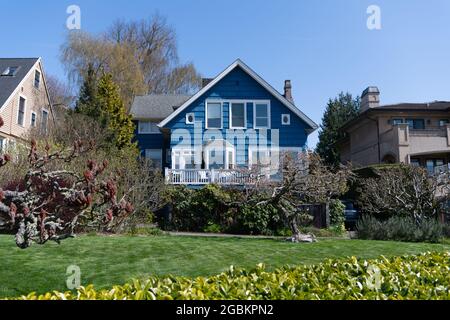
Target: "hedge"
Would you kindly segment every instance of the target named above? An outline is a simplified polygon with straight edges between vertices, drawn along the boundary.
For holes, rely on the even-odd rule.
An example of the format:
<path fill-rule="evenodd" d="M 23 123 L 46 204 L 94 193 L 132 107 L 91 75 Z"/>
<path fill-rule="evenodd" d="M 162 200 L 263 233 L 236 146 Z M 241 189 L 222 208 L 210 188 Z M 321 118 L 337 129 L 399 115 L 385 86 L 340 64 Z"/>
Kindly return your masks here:
<path fill-rule="evenodd" d="M 19 299 L 28 300 L 62 300 L 66 299 L 91 300 L 170 300 L 174 299 L 179 300 L 279 300 L 290 299 L 312 300 L 397 299 L 418 299 L 422 300 L 435 299 L 450 299 L 450 252 L 445 253 L 426 253 L 421 255 L 390 258 L 383 257 L 369 261 L 352 258 L 341 260 L 329 260 L 321 264 L 313 266 L 287 267 L 268 272 L 262 264 L 253 270 L 236 269 L 232 268 L 227 272 L 209 278 L 201 277 L 193 279 L 182 277 L 152 277 L 144 281 L 135 280 L 123 286 L 116 286 L 110 290 L 95 290 L 93 286 L 81 288 L 75 293 L 50 293 L 43 295 L 30 294 Z"/>

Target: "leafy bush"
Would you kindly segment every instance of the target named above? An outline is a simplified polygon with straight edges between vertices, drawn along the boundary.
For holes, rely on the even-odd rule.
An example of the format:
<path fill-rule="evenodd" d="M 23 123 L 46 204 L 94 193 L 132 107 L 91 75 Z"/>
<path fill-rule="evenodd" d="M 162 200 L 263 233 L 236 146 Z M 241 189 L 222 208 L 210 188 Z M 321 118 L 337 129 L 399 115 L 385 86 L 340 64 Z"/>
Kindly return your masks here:
<path fill-rule="evenodd" d="M 416 256 L 408 256 L 393 258 L 382 258 L 368 261 L 352 258 L 341 260 L 329 260 L 319 265 L 277 269 L 272 272 L 266 271 L 263 265 L 259 265 L 256 269 L 250 270 L 236 269 L 232 267 L 229 271 L 209 278 L 199 277 L 194 279 L 170 276 L 164 278 L 152 277 L 146 280 L 136 280 L 122 286 L 116 286 L 111 290 L 95 290 L 93 286 L 83 287 L 74 293 L 49 293 L 42 295 L 32 293 L 19 299 L 26 300 L 152 300 L 320 300 L 380 300 L 395 299 L 399 300 L 414 299 L 427 300 L 450 299 L 450 279 L 447 274 L 450 264 L 450 252 L 444 253 L 428 253 Z"/>
<path fill-rule="evenodd" d="M 339 200 L 338 199 L 330 201 L 329 207 L 330 215 L 330 225 L 339 229 L 339 228 L 343 231 L 345 231 L 345 205 Z"/>
<path fill-rule="evenodd" d="M 428 242 L 437 243 L 441 241 L 443 237 L 443 225 L 434 219 L 426 219 L 416 222 L 412 217 L 392 217 L 387 220 L 381 221 L 369 215 L 365 215 L 357 224 L 358 237 L 361 239 L 372 240 L 388 240 L 410 242 Z"/>
<path fill-rule="evenodd" d="M 164 235 L 164 232 L 160 229 L 156 227 L 152 226 L 140 226 L 132 225 L 126 233 L 127 234 L 131 236 L 159 236 Z"/>
<path fill-rule="evenodd" d="M 232 189 L 223 188 L 216 185 L 208 185 L 201 189 L 195 190 L 184 187 L 174 187 L 167 190 L 167 202 L 171 204 L 172 208 L 172 214 L 170 223 L 159 223 L 167 229 L 192 232 L 205 232 L 220 233 L 224 232 L 238 234 L 272 235 L 277 233 L 277 230 L 285 226 L 280 219 L 277 211 L 272 205 L 260 206 L 243 205 L 241 206 L 237 205 L 244 197 L 243 191 Z"/>

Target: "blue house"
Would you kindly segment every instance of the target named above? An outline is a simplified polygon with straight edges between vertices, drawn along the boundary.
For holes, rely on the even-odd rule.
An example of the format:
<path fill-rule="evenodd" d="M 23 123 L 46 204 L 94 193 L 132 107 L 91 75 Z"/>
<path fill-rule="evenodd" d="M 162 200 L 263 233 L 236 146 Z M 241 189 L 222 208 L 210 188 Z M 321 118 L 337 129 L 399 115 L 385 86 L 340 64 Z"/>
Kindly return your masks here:
<path fill-rule="evenodd" d="M 319 127 L 295 105 L 292 97 L 291 82 L 286 80 L 284 94 L 277 91 L 241 60 L 237 60 L 214 79 L 203 79 L 203 88 L 193 96 L 181 95 L 152 95 L 135 97 L 131 112 L 136 125 L 136 139 L 143 156 L 152 160 L 153 166 L 163 169 L 168 184 L 181 184 L 197 186 L 213 183 L 228 185 L 240 185 L 250 182 L 252 175 L 245 173 L 257 168 L 267 176 L 275 179 L 279 171 L 281 154 L 286 152 L 295 153 L 303 152 L 306 148 L 308 136 Z"/>

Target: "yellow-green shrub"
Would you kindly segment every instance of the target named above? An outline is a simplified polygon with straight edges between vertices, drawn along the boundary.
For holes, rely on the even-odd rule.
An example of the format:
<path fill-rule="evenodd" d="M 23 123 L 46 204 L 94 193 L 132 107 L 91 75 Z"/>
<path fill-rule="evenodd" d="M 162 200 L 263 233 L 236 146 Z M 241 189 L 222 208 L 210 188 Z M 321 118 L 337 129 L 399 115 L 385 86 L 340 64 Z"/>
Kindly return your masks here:
<path fill-rule="evenodd" d="M 116 286 L 109 290 L 95 290 L 93 286 L 81 288 L 75 293 L 50 293 L 43 295 L 31 294 L 20 299 L 33 300 L 60 300 L 65 299 L 94 300 L 173 300 L 227 300 L 231 299 L 244 300 L 252 299 L 259 300 L 309 299 L 307 300 L 333 299 L 450 299 L 450 253 L 428 253 L 416 256 L 408 256 L 393 258 L 382 258 L 368 261 L 351 258 L 343 260 L 329 260 L 321 264 L 313 266 L 288 267 L 269 272 L 261 265 L 252 271 L 232 268 L 227 272 L 209 278 L 201 277 L 193 279 L 182 277 L 167 277 L 163 278 L 153 277 L 143 281 L 135 280 L 122 286 Z"/>

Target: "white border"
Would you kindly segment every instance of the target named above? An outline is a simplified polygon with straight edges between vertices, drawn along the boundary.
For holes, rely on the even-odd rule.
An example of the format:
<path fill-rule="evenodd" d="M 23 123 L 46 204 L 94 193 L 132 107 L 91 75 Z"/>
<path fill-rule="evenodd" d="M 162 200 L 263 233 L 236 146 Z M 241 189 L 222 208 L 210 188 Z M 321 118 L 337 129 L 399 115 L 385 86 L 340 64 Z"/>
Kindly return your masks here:
<path fill-rule="evenodd" d="M 187 113 L 186 116 L 186 125 L 194 125 L 195 123 L 195 113 Z M 191 122 L 187 119 L 192 116 L 193 117 L 193 121 Z"/>
<path fill-rule="evenodd" d="M 223 104 L 227 101 L 219 100 L 206 100 L 205 103 L 205 128 L 208 129 L 222 130 L 223 128 L 224 117 L 223 112 Z M 221 113 L 220 111 L 221 119 L 221 127 L 219 128 L 209 128 L 208 123 L 208 104 L 220 104 L 221 106 Z"/>
<path fill-rule="evenodd" d="M 139 123 L 137 124 L 138 130 L 138 134 L 141 135 L 160 135 L 161 133 L 158 129 L 158 132 L 142 132 L 140 126 L 140 124 L 141 122 L 157 124 L 158 123 L 147 120 L 139 120 L 137 122 Z"/>
<path fill-rule="evenodd" d="M 28 100 L 26 96 L 21 93 L 20 92 L 19 97 L 17 104 L 16 124 L 17 125 L 23 128 L 27 127 L 26 126 L 26 122 L 27 108 Z M 19 122 L 20 103 L 20 102 L 20 101 L 22 97 L 25 101 L 24 106 L 24 111 L 23 122 L 21 125 Z"/>
<path fill-rule="evenodd" d="M 248 111 L 247 108 L 247 104 L 252 102 L 253 101 L 243 100 L 227 100 L 226 102 L 230 103 L 229 104 L 229 128 L 233 130 L 238 130 L 247 129 L 247 115 Z M 234 104 L 243 104 L 244 106 L 244 126 L 242 127 L 236 127 L 232 126 L 232 105 Z"/>
<path fill-rule="evenodd" d="M 282 114 L 281 117 L 281 125 L 283 126 L 287 126 L 291 125 L 291 115 L 289 114 Z M 288 123 L 284 123 L 284 117 L 288 117 Z"/>
<path fill-rule="evenodd" d="M 269 100 L 255 100 L 253 106 L 253 121 L 254 119 L 253 125 L 254 129 L 271 129 L 271 101 Z M 258 127 L 256 124 L 256 105 L 258 104 L 267 104 L 268 118 L 268 126 L 266 127 Z"/>

